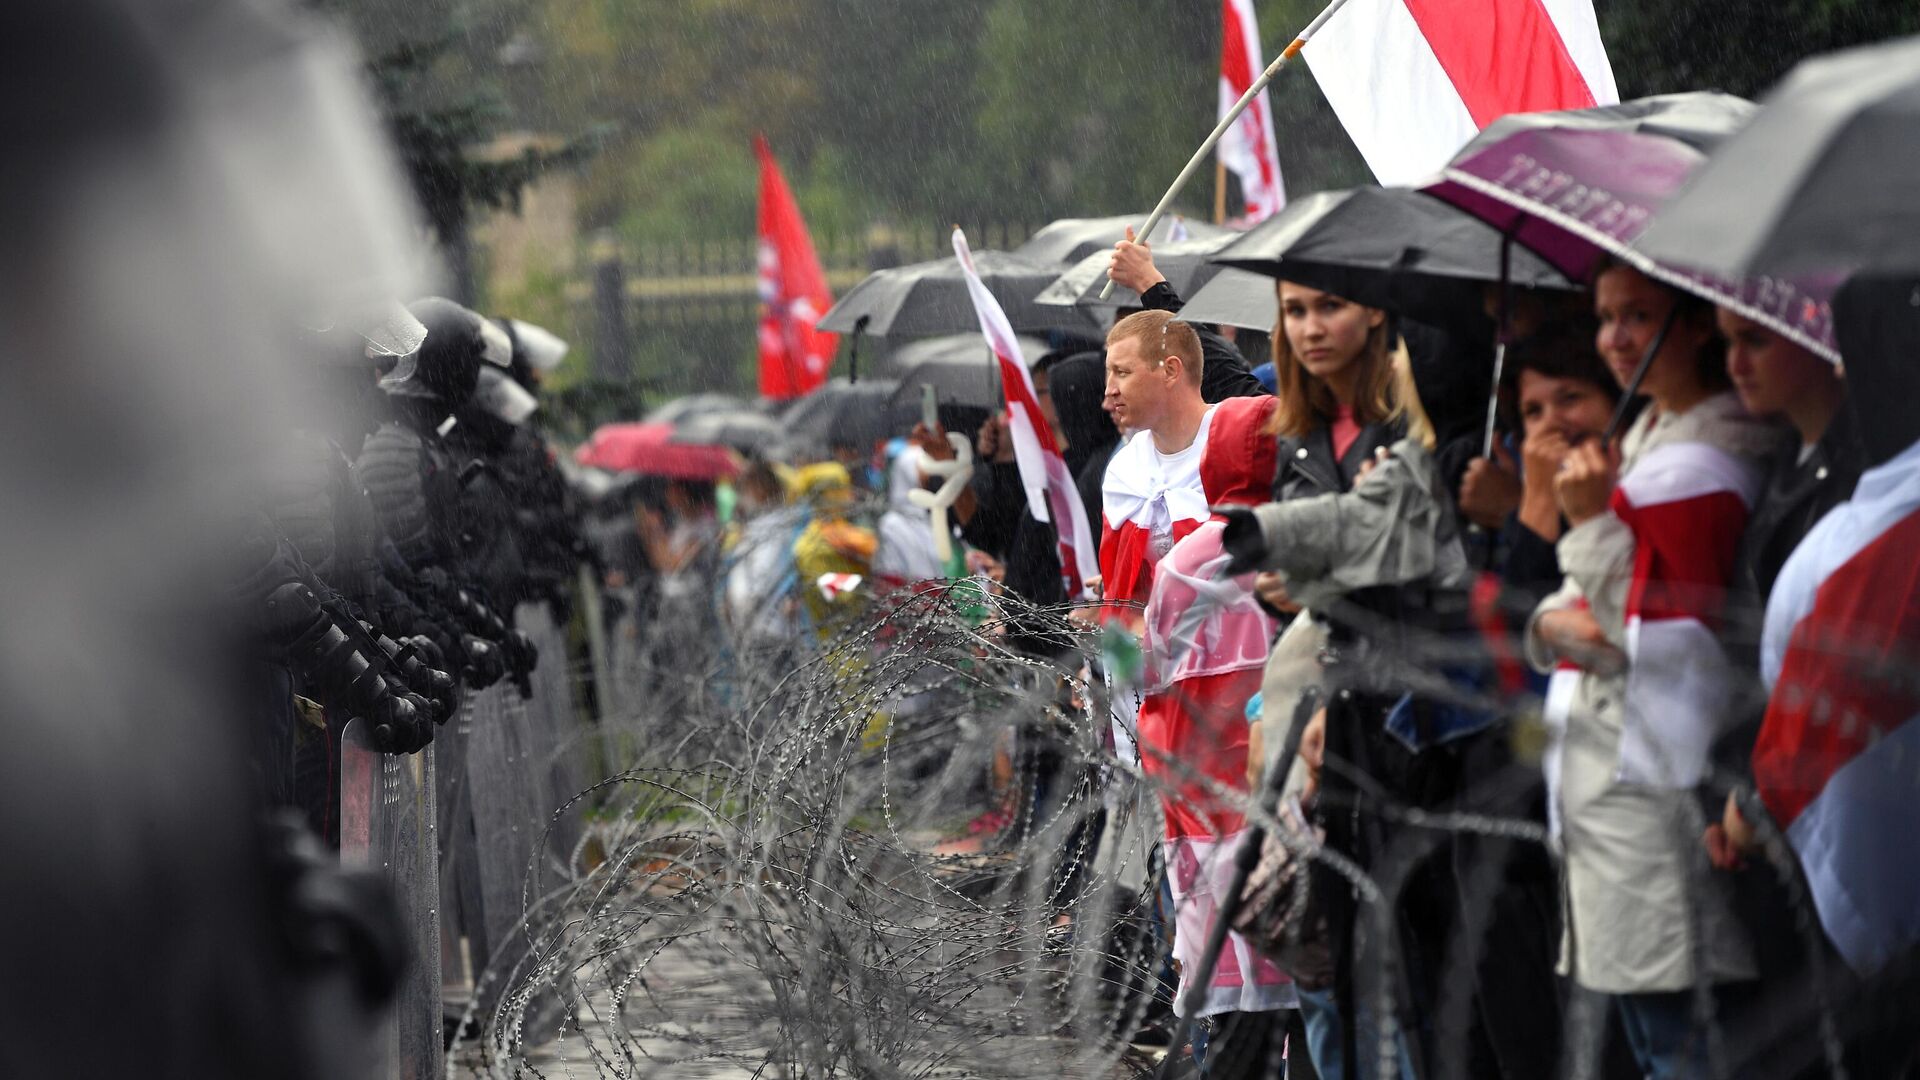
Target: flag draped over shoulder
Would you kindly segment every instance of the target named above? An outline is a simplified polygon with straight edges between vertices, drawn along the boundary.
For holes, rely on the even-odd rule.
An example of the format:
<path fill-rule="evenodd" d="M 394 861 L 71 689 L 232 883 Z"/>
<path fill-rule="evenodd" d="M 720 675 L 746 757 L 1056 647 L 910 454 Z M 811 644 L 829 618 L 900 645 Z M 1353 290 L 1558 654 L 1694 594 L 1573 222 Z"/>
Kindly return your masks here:
<path fill-rule="evenodd" d="M 1617 103 L 1618 93 L 1590 0 L 1351 0 L 1306 44 L 1303 54 L 1330 104 L 1381 184 L 1408 185 L 1430 179 L 1456 151 L 1493 120 L 1510 113 L 1580 108 Z"/>
<path fill-rule="evenodd" d="M 1016 461 L 1028 499 L 1029 511 L 1037 521 L 1054 523 L 1066 596 L 1078 600 L 1086 595 L 1086 578 L 1096 569 L 1097 558 L 1085 512 L 1070 470 L 1038 405 L 1035 389 L 1013 330 L 1002 308 L 978 276 L 964 233 L 956 227 L 952 239 L 984 337 L 996 357 Z"/>
<path fill-rule="evenodd" d="M 1220 161 L 1237 176 L 1244 201 L 1243 221 L 1249 225 L 1259 222 L 1285 206 L 1285 195 L 1268 92 L 1263 89 L 1216 144 Z M 1218 116 L 1224 117 L 1266 68 L 1252 0 L 1222 0 L 1223 28 Z"/>
<path fill-rule="evenodd" d="M 1191 452 L 1164 458 L 1155 451 L 1150 431 L 1135 432 L 1112 457 L 1105 473 L 1102 490 L 1103 523 L 1101 571 L 1104 597 L 1110 601 L 1145 603 L 1150 596 L 1153 566 L 1165 552 L 1152 550 L 1155 534 L 1160 535 L 1169 548 L 1208 520 L 1211 514 L 1201 480 L 1200 463 L 1215 409 L 1207 410 Z"/>
<path fill-rule="evenodd" d="M 1837 507 L 1815 526 L 1785 564 L 1769 601 L 1762 644 L 1762 672 L 1771 687 L 1769 707 L 1753 752 L 1753 769 L 1761 800 L 1800 858 L 1822 925 L 1838 951 L 1854 969 L 1867 974 L 1920 943 L 1920 834 L 1912 826 L 1920 779 L 1920 559 L 1920 443 L 1863 475 L 1852 500 Z"/>
<path fill-rule="evenodd" d="M 803 396 L 824 383 L 837 347 L 837 335 L 817 331 L 814 326 L 834 302 L 799 208 L 765 140 L 757 135 L 753 143 L 760 167 L 760 192 L 758 214 L 758 277 L 762 311 L 759 331 L 760 393 L 776 400 Z"/>

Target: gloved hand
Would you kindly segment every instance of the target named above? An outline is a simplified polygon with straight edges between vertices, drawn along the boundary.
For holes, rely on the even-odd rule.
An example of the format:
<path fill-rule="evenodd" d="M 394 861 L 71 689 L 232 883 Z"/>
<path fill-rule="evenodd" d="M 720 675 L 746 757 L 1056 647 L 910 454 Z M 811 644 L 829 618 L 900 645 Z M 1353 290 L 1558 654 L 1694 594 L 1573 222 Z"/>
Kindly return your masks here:
<path fill-rule="evenodd" d="M 432 706 L 423 698 L 409 691 L 386 696 L 367 712 L 371 714 L 366 717 L 375 749 L 388 754 L 414 753 L 431 743 L 433 735 Z"/>
<path fill-rule="evenodd" d="M 500 650 L 493 644 L 473 634 L 462 634 L 461 643 L 465 663 L 462 676 L 467 685 L 474 690 L 482 690 L 498 682 L 506 672 L 505 662 Z"/>
<path fill-rule="evenodd" d="M 1224 518 L 1224 527 L 1221 538 L 1223 550 L 1232 557 L 1225 574 L 1235 576 L 1259 569 L 1266 556 L 1266 539 L 1252 508 L 1244 506 L 1215 506 L 1210 508 L 1213 514 Z"/>
<path fill-rule="evenodd" d="M 529 700 L 532 696 L 530 676 L 538 662 L 538 652 L 531 640 L 524 632 L 517 629 L 509 632 L 504 643 L 507 663 L 516 686 L 523 700 Z"/>

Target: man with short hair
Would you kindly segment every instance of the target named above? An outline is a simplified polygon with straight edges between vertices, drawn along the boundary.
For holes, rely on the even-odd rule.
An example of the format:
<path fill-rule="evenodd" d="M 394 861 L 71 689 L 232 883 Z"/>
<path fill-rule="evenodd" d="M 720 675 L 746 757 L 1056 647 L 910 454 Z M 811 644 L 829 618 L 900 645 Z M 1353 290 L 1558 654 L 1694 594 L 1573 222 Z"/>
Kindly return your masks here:
<path fill-rule="evenodd" d="M 1138 612 L 1125 612 L 1119 605 L 1134 602 L 1144 605 L 1151 587 L 1153 565 L 1181 538 L 1209 517 L 1198 471 L 1210 409 L 1201 392 L 1204 363 L 1199 339 L 1193 328 L 1166 311 L 1146 310 L 1127 316 L 1116 324 L 1107 337 L 1105 404 L 1118 426 L 1133 433 L 1109 463 L 1102 489 L 1103 517 L 1100 564 L 1105 617 L 1137 622 Z"/>

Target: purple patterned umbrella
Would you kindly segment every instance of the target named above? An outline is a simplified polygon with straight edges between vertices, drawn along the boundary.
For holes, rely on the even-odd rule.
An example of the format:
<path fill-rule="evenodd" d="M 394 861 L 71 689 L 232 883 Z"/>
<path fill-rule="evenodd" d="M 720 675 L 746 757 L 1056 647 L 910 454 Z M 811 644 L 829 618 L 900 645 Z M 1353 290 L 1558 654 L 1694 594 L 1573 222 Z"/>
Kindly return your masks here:
<path fill-rule="evenodd" d="M 1491 128 L 1450 163 L 1438 181 L 1422 189 L 1495 226 L 1575 280 L 1588 280 L 1607 257 L 1619 260 L 1669 284 L 1736 311 L 1783 334 L 1835 363 L 1839 361 L 1828 300 L 1839 279 L 1726 278 L 1649 258 L 1632 247 L 1656 214 L 1706 161 L 1699 139 L 1685 139 L 1642 126 L 1555 125 L 1554 118 L 1579 118 L 1582 111 L 1512 118 L 1532 121 L 1499 138 Z"/>

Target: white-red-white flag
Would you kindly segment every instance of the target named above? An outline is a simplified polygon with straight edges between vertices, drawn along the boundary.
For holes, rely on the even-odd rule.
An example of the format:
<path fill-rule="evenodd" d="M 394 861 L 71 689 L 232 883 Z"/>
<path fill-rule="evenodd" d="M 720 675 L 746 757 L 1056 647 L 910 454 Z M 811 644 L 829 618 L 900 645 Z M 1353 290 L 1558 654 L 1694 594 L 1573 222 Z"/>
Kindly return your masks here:
<path fill-rule="evenodd" d="M 979 277 L 963 231 L 955 228 L 952 239 L 984 337 L 997 360 L 1016 461 L 1028 499 L 1028 509 L 1036 520 L 1055 524 L 1058 554 L 1067 597 L 1078 600 L 1086 597 L 1086 576 L 1097 571 L 1098 555 L 1076 485 L 1041 410 L 1015 334 L 1001 306 Z"/>
<path fill-rule="evenodd" d="M 1221 163 L 1237 176 L 1243 199 L 1243 221 L 1251 226 L 1283 208 L 1285 197 L 1268 94 L 1264 88 L 1220 139 L 1216 147 Z M 1252 0 L 1222 0 L 1223 24 L 1218 117 L 1224 117 L 1266 68 Z"/>
<path fill-rule="evenodd" d="M 799 208 L 765 140 L 757 135 L 753 143 L 760 167 L 760 192 L 758 222 L 758 266 L 760 299 L 762 303 L 759 337 L 761 395 L 777 400 L 803 396 L 825 383 L 839 337 L 815 329 L 818 319 L 833 305 L 832 296 Z"/>
<path fill-rule="evenodd" d="M 1305 45 L 1303 54 L 1326 97 L 1381 185 L 1410 185 L 1430 179 L 1470 139 L 1493 120 L 1511 113 L 1571 109 L 1618 103 L 1618 92 L 1590 0 L 1350 0 Z"/>

